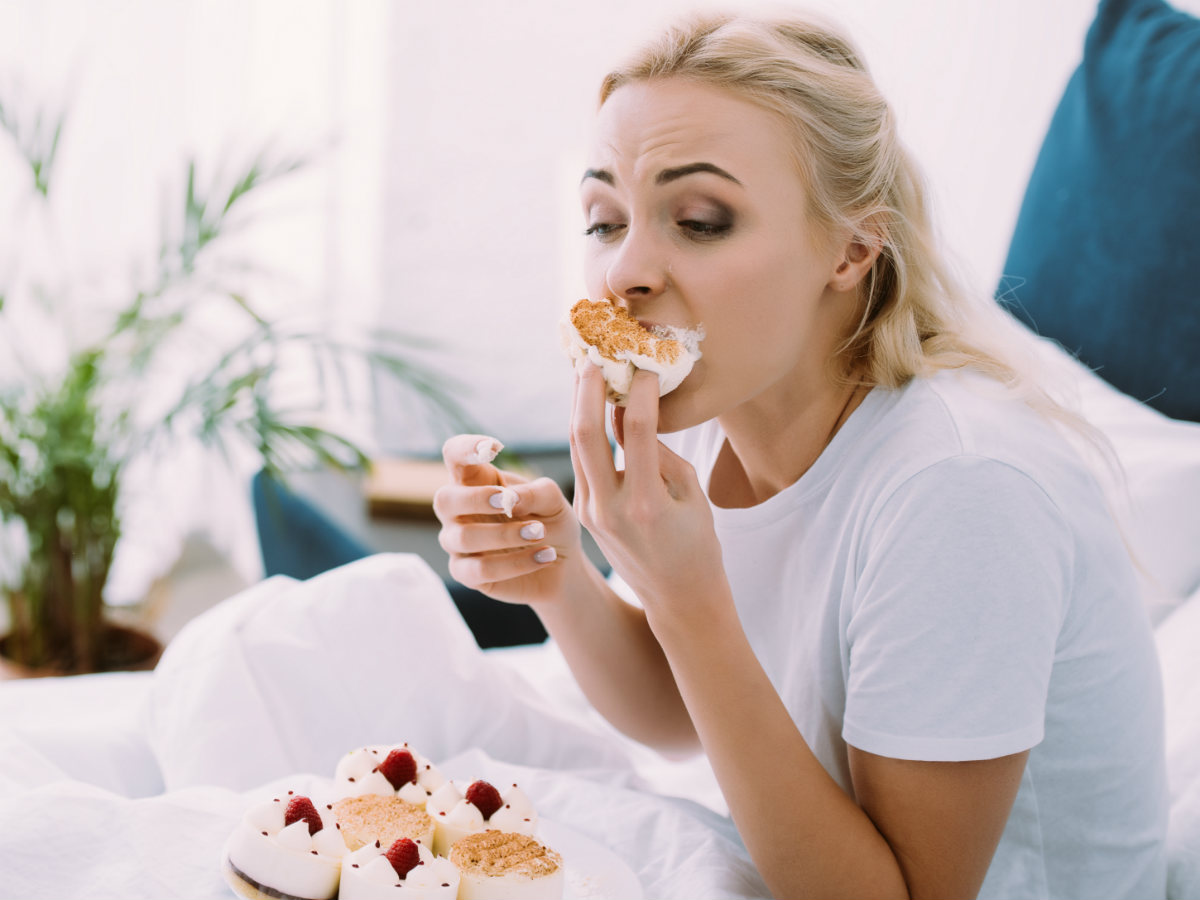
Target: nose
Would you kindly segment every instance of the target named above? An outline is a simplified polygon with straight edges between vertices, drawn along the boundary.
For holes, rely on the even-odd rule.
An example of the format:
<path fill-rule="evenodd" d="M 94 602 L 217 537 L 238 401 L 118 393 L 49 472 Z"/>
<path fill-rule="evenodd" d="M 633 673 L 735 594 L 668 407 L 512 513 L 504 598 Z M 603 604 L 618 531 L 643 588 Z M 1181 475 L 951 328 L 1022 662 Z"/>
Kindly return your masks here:
<path fill-rule="evenodd" d="M 613 256 L 606 272 L 606 285 L 611 296 L 629 301 L 642 300 L 660 295 L 665 291 L 669 283 L 669 269 L 664 248 L 658 246 L 646 229 L 630 228 Z"/>

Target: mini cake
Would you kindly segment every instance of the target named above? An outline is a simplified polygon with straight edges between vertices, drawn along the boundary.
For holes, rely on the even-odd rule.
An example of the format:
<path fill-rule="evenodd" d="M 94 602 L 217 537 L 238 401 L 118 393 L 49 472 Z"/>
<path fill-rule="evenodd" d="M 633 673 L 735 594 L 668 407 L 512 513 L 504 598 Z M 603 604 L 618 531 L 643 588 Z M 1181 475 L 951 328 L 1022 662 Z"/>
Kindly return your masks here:
<path fill-rule="evenodd" d="M 370 843 L 344 857 L 341 873 L 339 900 L 456 900 L 460 885 L 460 872 L 450 861 L 442 857 L 435 857 L 427 847 L 407 839 L 402 839 L 393 843 L 386 851 L 379 845 Z"/>
<path fill-rule="evenodd" d="M 701 357 L 699 346 L 705 333 L 700 327 L 688 329 L 662 325 L 644 326 L 626 310 L 609 301 L 597 302 L 584 299 L 575 303 L 559 326 L 560 341 L 567 355 L 577 364 L 586 359 L 601 368 L 607 387 L 607 398 L 616 405 L 625 406 L 636 368 L 651 371 L 659 375 L 659 396 L 665 395 L 680 385 Z"/>
<path fill-rule="evenodd" d="M 341 797 L 365 794 L 399 797 L 409 803 L 423 807 L 430 795 L 447 781 L 430 762 L 405 743 L 396 745 L 372 745 L 349 751 L 339 761 L 335 770 L 335 789 Z"/>
<path fill-rule="evenodd" d="M 389 847 L 396 841 L 405 837 L 427 847 L 434 847 L 435 824 L 424 808 L 396 797 L 372 794 L 341 798 L 331 806 L 344 844 L 352 851 L 368 844 L 380 843 L 382 847 Z"/>
<path fill-rule="evenodd" d="M 270 897 L 326 900 L 337 895 L 342 859 L 347 849 L 337 829 L 331 805 L 315 804 L 310 798 L 289 792 L 288 796 L 253 805 L 230 837 L 222 869 L 230 886 L 242 896 L 250 898 Z"/>
<path fill-rule="evenodd" d="M 490 783 L 480 780 L 474 782 L 463 791 L 453 782 L 447 782 L 430 797 L 426 808 L 436 827 L 433 847 L 435 854 L 446 855 L 454 843 L 466 835 L 488 829 L 532 835 L 537 827 L 537 816 L 528 798 L 515 783 L 503 795 Z"/>
<path fill-rule="evenodd" d="M 461 878 L 458 900 L 561 900 L 565 887 L 565 875 L 561 855 L 527 835 L 489 830 L 466 836 L 455 843 L 449 855 L 450 861 L 460 870 Z"/>

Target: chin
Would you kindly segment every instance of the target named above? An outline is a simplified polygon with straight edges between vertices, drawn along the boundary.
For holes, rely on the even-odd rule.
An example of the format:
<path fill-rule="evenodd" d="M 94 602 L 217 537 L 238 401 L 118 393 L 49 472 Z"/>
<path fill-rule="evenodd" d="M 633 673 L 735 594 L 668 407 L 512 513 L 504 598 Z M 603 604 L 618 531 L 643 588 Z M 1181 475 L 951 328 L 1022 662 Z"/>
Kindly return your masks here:
<path fill-rule="evenodd" d="M 715 417 L 715 412 L 703 410 L 703 404 L 698 402 L 697 390 L 686 381 L 678 389 L 660 398 L 658 417 L 658 434 L 668 434 L 678 432 L 698 425 Z"/>

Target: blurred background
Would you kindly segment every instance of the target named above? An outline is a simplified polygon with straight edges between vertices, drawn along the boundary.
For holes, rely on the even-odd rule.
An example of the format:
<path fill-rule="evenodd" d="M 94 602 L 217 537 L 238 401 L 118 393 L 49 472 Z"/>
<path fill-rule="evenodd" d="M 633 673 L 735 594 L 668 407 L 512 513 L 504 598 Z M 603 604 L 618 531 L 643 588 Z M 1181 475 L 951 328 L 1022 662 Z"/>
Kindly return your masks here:
<path fill-rule="evenodd" d="M 699 6 L 683 0 L 612 0 L 599 6 L 541 0 L 426 2 L 371 0 L 0 0 L 0 97 L 7 117 L 32 133 L 46 110 L 64 115 L 47 214 L 30 207 L 28 170 L 13 164 L 14 144 L 0 140 L 0 285 L 29 277 L 88 283 L 98 304 L 151 264 L 192 158 L 197 178 L 215 180 L 264 151 L 306 163 L 258 194 L 248 214 L 269 226 L 249 228 L 235 241 L 236 258 L 271 276 L 253 280 L 254 302 L 273 316 L 295 316 L 331 333 L 348 327 L 397 330 L 413 338 L 415 354 L 441 376 L 473 423 L 518 451 L 565 448 L 570 378 L 554 332 L 558 317 L 583 291 L 580 269 L 583 224 L 576 195 L 601 75 L 670 18 Z M 980 291 L 993 292 L 1033 160 L 1062 88 L 1079 59 L 1094 0 L 820 0 L 802 5 L 845 23 L 898 112 L 903 133 L 927 171 L 948 244 Z M 253 462 L 214 463 L 203 450 L 180 448 L 169 472 L 143 484 L 126 520 L 126 594 L 139 595 L 149 572 L 170 565 L 187 536 L 202 532 L 245 581 L 261 573 L 247 486 Z M 447 433 L 408 392 L 384 390 L 377 405 L 329 407 L 322 413 L 381 457 L 435 455 Z M 22 345 L 49 359 L 62 352 L 61 319 L 43 328 L 35 318 L 23 323 Z M 209 330 L 242 327 L 235 311 L 206 322 Z M 87 299 L 69 324 L 87 327 Z M 294 379 L 313 378 L 298 361 Z M 763 7 L 730 0 L 724 8 Z"/>

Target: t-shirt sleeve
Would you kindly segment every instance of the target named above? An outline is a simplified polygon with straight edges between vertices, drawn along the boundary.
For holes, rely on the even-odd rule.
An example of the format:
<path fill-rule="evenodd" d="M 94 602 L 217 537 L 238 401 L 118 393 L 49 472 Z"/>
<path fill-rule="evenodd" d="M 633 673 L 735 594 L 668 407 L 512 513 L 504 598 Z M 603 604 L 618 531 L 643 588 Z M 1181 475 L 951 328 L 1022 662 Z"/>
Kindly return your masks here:
<path fill-rule="evenodd" d="M 897 488 L 883 503 L 863 534 L 856 566 L 856 588 L 844 628 L 847 692 L 842 738 L 864 751 L 895 758 L 941 761 L 994 758 L 1028 749 L 1042 741 L 1050 675 L 1071 584 L 1073 536 L 1059 509 L 1032 478 L 1002 462 L 974 457 L 956 457 L 926 468 Z"/>

